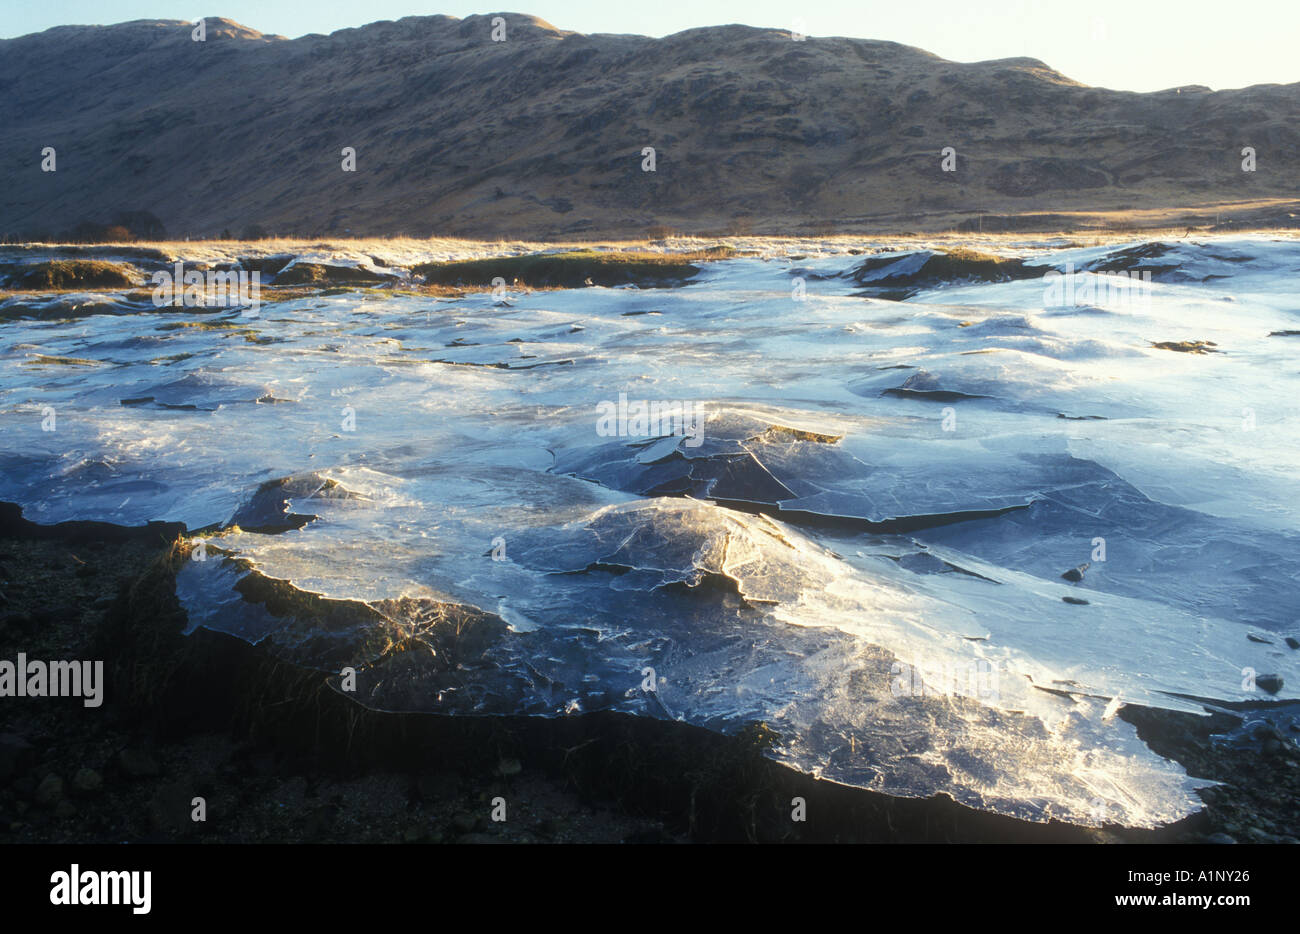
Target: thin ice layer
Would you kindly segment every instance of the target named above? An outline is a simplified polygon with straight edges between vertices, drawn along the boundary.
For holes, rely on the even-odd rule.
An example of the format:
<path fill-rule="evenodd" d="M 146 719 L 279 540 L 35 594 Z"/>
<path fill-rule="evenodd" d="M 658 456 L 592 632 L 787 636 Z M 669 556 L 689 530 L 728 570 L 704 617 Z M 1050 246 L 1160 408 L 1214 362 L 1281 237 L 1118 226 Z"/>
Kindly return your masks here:
<path fill-rule="evenodd" d="M 1300 314 L 1292 285 L 1300 254 L 1293 240 L 1226 238 L 1142 252 L 1110 247 L 1036 253 L 1029 261 L 1047 268 L 1157 269 L 1147 305 L 1050 305 L 1038 279 L 931 287 L 904 303 L 855 296 L 854 257 L 748 258 L 707 265 L 691 284 L 675 290 L 591 289 L 445 300 L 361 291 L 264 304 L 259 318 L 178 308 L 129 314 L 114 296 L 86 296 L 111 315 L 45 303 L 0 331 L 0 497 L 20 502 L 31 519 L 248 525 L 215 541 L 253 564 L 256 574 L 213 563 L 187 566 L 180 586 L 195 624 L 220 626 L 329 671 L 345 658 L 386 677 L 370 682 L 369 703 L 393 708 L 554 713 L 612 707 L 730 730 L 752 717 L 777 723 L 785 761 L 849 782 L 918 795 L 939 790 L 1000 812 L 1090 821 L 1089 794 L 1127 803 L 1109 818 L 1158 823 L 1194 809 L 1185 779 L 1099 709 L 1112 700 L 1195 710 L 1177 695 L 1247 701 L 1243 668 L 1282 676 L 1278 697 L 1295 697 L 1295 544 L 1300 486 L 1294 345 Z M 701 445 L 602 424 L 599 411 L 620 398 L 700 404 L 708 414 Z M 259 600 L 256 572 L 286 581 L 345 609 L 287 620 Z M 996 664 L 998 697 L 983 691 L 895 696 L 895 662 L 927 685 L 984 687 Z M 640 690 L 649 663 L 667 679 L 651 697 Z M 1081 582 L 1059 575 L 1089 561 Z M 449 641 L 445 622 L 475 638 Z M 730 509 L 687 501 L 712 496 Z"/>

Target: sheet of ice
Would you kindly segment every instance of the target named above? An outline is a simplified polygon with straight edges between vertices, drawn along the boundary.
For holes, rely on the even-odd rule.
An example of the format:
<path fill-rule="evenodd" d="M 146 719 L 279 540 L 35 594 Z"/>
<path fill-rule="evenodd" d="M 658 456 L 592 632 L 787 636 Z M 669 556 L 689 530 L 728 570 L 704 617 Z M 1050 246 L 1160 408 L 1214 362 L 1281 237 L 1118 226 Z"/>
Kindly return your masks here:
<path fill-rule="evenodd" d="M 1037 819 L 1158 825 L 1195 810 L 1194 782 L 1139 742 L 1110 701 L 1200 710 L 1189 698 L 1260 700 L 1242 670 L 1282 675 L 1281 697 L 1295 697 L 1300 671 L 1283 637 L 1296 631 L 1300 492 L 1295 399 L 1300 301 L 1288 292 L 1300 245 L 1227 237 L 1128 254 L 1123 247 L 1034 253 L 1044 268 L 1160 264 L 1148 303 L 1133 307 L 1051 306 L 1041 280 L 933 288 L 904 303 L 859 297 L 847 253 L 754 257 L 713 264 L 684 289 L 602 288 L 445 300 L 359 291 L 264 305 L 260 318 L 188 310 L 0 323 L 0 494 L 43 522 L 90 518 L 132 524 L 158 519 L 229 528 L 183 569 L 177 585 L 192 624 L 232 632 L 321 671 L 359 668 L 359 700 L 387 709 L 555 715 L 610 708 L 731 730 L 759 718 L 782 734 L 776 755 L 800 769 L 900 795 L 948 794 L 971 805 Z M 702 413 L 698 437 L 637 421 L 657 401 Z M 289 581 L 306 596 L 295 610 L 265 600 L 261 576 Z M 1081 582 L 1059 575 L 1089 561 Z"/>

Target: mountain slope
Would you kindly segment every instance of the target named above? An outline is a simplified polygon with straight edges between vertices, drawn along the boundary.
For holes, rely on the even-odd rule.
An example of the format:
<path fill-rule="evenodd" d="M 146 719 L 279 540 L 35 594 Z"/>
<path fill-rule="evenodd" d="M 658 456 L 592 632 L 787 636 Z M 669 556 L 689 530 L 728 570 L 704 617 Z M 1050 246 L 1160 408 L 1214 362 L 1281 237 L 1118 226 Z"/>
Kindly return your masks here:
<path fill-rule="evenodd" d="M 192 23 L 143 20 L 106 27 L 67 26 L 0 42 L 0 178 L 0 234 L 51 234 L 85 221 L 109 223 L 124 212 L 151 212 L 173 237 L 239 233 L 494 236 L 639 235 L 657 223 L 691 231 L 726 228 L 771 232 L 946 223 L 975 214 L 1146 208 L 1295 197 L 1300 135 L 1300 83 L 1215 92 L 1195 87 L 1141 95 L 1083 86 L 1028 58 L 961 64 L 895 43 L 839 38 L 792 39 L 784 32 L 735 25 L 692 30 L 663 38 L 569 33 L 527 15 L 505 14 L 508 40 L 492 42 L 492 17 L 413 17 L 289 41 L 210 16 L 205 43 L 191 41 Z M 1257 149 L 1258 172 L 1241 171 L 1241 148 Z M 57 149 L 57 172 L 41 172 L 41 150 Z M 941 172 L 941 149 L 957 150 L 957 171 Z M 656 149 L 656 172 L 642 172 L 642 148 Z M 356 172 L 342 171 L 342 148 L 356 149 Z"/>

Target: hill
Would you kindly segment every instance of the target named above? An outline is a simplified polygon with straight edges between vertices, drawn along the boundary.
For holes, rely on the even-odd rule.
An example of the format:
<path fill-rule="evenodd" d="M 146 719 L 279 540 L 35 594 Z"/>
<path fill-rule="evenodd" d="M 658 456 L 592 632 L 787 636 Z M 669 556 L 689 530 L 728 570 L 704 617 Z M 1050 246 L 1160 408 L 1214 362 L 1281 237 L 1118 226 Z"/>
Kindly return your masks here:
<path fill-rule="evenodd" d="M 785 32 L 733 25 L 691 30 L 663 38 L 570 33 L 530 16 L 504 14 L 507 41 L 492 41 L 493 17 L 414 17 L 290 40 L 215 17 L 205 19 L 206 41 L 192 41 L 193 23 L 149 19 L 110 26 L 66 26 L 0 42 L 0 173 L 0 235 L 42 237 L 118 224 L 147 237 L 298 235 L 521 237 L 643 236 L 660 228 L 697 232 L 809 233 L 1057 225 L 1049 215 L 1061 212 L 1144 212 L 1252 202 L 1262 223 L 1287 222 L 1271 199 L 1295 199 L 1300 166 L 1300 83 L 1220 91 L 1191 87 L 1144 94 L 1087 87 L 1030 58 L 959 64 L 894 42 L 812 37 L 796 42 Z M 1256 148 L 1258 171 L 1242 172 L 1242 147 Z M 41 172 L 42 148 L 57 150 L 57 172 Z M 955 172 L 941 171 L 941 150 L 956 149 Z M 343 147 L 355 148 L 356 172 L 342 171 Z M 655 172 L 641 170 L 646 146 L 655 148 Z"/>

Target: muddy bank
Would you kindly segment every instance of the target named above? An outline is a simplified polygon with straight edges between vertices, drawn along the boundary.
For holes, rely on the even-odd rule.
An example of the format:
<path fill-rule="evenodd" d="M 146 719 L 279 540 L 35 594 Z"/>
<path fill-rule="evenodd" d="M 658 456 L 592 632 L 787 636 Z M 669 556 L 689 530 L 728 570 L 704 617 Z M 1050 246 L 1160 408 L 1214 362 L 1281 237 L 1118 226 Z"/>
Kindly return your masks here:
<path fill-rule="evenodd" d="M 174 596 L 174 574 L 183 556 L 179 526 L 159 523 L 136 529 L 82 522 L 46 527 L 27 522 L 12 506 L 0 510 L 0 657 L 104 659 L 107 685 L 103 707 L 86 710 L 78 699 L 4 698 L 0 707 L 0 838 L 7 842 L 642 842 L 705 841 L 1008 842 L 1193 842 L 1214 839 L 1295 842 L 1300 762 L 1293 745 L 1268 750 L 1226 747 L 1209 739 L 1234 720 L 1125 708 L 1147 742 L 1198 775 L 1225 783 L 1202 793 L 1208 810 L 1162 831 L 1092 830 L 1059 824 L 1033 824 L 971 810 L 946 798 L 898 799 L 812 779 L 762 757 L 774 736 L 760 723 L 731 738 L 676 722 L 600 713 L 561 719 L 429 716 L 372 712 L 327 685 L 325 674 L 288 665 L 241 641 L 205 630 L 184 637 L 185 616 Z M 807 820 L 792 821 L 793 798 L 805 798 Z M 195 797 L 203 797 L 207 821 L 191 820 Z M 505 821 L 491 818 L 504 801 Z"/>

